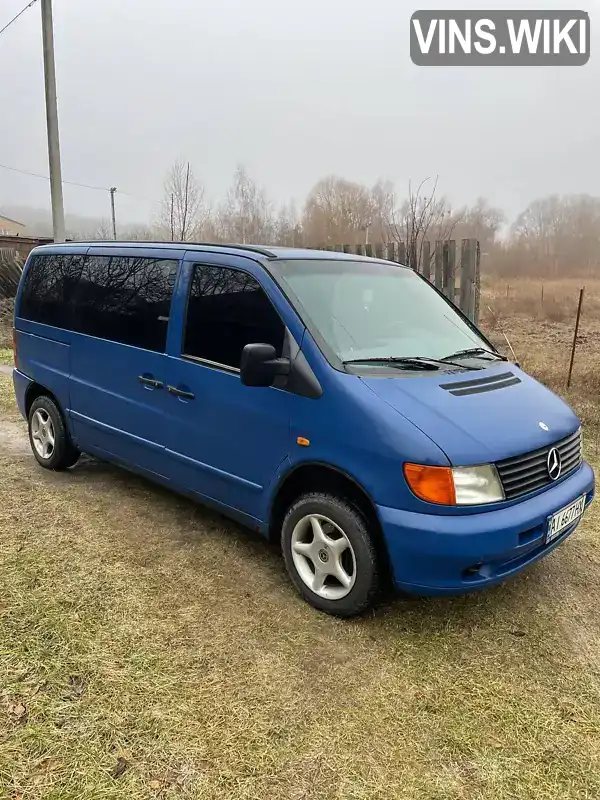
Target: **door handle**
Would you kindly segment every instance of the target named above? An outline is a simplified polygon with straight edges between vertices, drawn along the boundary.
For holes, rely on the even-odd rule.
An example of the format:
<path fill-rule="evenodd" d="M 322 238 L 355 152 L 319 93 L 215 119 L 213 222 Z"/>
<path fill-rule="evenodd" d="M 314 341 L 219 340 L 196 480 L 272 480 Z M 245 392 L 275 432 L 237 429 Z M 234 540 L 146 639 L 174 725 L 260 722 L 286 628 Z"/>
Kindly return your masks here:
<path fill-rule="evenodd" d="M 191 400 L 195 399 L 195 394 L 191 392 L 180 389 L 174 386 L 168 385 L 166 388 L 169 393 L 177 397 L 183 398 Z"/>
<path fill-rule="evenodd" d="M 156 389 L 164 388 L 164 383 L 153 378 L 148 376 L 138 375 L 138 380 L 145 386 Z"/>

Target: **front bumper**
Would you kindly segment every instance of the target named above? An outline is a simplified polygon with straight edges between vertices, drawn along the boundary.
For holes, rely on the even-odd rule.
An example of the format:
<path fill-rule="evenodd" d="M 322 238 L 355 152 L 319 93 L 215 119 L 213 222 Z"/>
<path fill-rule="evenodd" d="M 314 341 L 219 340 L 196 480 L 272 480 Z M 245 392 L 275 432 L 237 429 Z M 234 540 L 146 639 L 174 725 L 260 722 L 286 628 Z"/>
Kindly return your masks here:
<path fill-rule="evenodd" d="M 394 579 L 398 588 L 420 595 L 460 594 L 500 582 L 548 554 L 571 534 L 578 524 L 574 524 L 549 545 L 545 544 L 546 521 L 549 516 L 584 494 L 587 507 L 594 497 L 594 471 L 585 461 L 570 477 L 535 496 L 505 508 L 481 513 L 449 515 L 423 514 L 379 506 L 378 510 L 389 555 Z"/>

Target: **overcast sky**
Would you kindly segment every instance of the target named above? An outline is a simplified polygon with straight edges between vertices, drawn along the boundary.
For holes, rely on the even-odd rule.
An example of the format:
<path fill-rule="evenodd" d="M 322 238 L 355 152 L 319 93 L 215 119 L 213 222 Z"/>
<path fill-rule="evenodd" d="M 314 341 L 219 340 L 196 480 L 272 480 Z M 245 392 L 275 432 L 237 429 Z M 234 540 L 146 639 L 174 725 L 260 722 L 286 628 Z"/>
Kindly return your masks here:
<path fill-rule="evenodd" d="M 63 179 L 124 190 L 137 197 L 117 196 L 121 221 L 144 221 L 161 195 L 165 171 L 176 157 L 189 158 L 213 199 L 225 192 L 237 163 L 242 163 L 277 202 L 293 198 L 300 204 L 314 182 L 330 172 L 372 185 L 379 177 L 392 179 L 400 189 L 412 180 L 438 174 L 440 189 L 460 205 L 483 195 L 513 215 L 535 197 L 551 193 L 586 192 L 600 194 L 600 68 L 596 49 L 600 43 L 600 1 L 526 2 L 528 8 L 575 8 L 590 12 L 593 55 L 586 66 L 566 68 L 425 68 L 412 65 L 408 49 L 410 15 L 418 8 L 453 8 L 444 0 L 411 4 L 397 0 L 102 0 L 53 0 Z M 44 174 L 48 173 L 39 2 L 0 36 L 0 164 Z M 0 169 L 0 204 L 49 206 L 48 182 Z M 76 213 L 107 216 L 109 194 L 66 186 L 65 210 Z M 24 4 L 26 0 L 0 0 L 0 29 Z M 518 8 L 522 3 L 461 1 L 459 8 Z"/>

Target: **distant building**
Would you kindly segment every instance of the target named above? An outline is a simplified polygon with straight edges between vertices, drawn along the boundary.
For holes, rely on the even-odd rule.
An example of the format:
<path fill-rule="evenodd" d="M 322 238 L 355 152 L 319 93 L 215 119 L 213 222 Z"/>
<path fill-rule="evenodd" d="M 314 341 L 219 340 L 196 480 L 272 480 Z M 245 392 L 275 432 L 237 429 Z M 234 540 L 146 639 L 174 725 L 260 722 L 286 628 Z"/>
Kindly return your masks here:
<path fill-rule="evenodd" d="M 22 223 L 3 216 L 0 213 L 0 235 L 17 236 L 24 234 L 26 226 Z"/>

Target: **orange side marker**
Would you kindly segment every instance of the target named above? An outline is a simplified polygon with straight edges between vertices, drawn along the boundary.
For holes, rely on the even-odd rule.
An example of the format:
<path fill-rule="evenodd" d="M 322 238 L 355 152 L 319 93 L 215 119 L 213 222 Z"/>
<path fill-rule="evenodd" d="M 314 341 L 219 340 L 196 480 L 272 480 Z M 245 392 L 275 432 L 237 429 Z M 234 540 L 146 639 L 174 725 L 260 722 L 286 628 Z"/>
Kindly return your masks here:
<path fill-rule="evenodd" d="M 310 444 L 310 440 L 304 437 L 299 436 L 298 438 L 297 436 L 297 444 L 304 447 L 308 447 Z"/>

